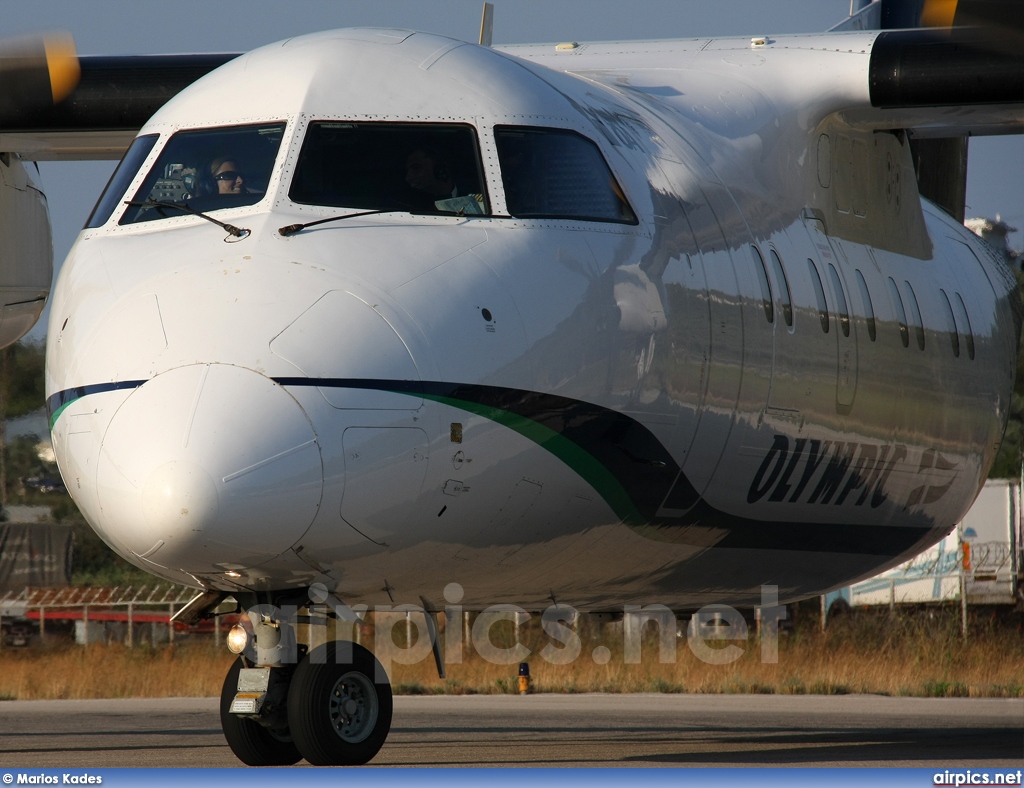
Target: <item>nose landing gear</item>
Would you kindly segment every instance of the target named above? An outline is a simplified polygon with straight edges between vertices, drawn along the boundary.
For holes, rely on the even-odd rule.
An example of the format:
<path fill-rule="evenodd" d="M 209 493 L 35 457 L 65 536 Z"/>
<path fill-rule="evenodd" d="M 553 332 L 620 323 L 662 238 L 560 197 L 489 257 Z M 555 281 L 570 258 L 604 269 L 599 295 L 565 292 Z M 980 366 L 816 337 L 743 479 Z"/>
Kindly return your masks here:
<path fill-rule="evenodd" d="M 242 691 L 246 682 L 241 682 L 243 659 L 236 660 L 227 674 L 221 696 L 221 722 L 229 747 L 242 762 L 254 766 L 291 765 L 304 758 L 313 765 L 361 765 L 372 759 L 384 744 L 390 730 L 393 708 L 391 687 L 384 669 L 370 651 L 357 644 L 346 641 L 335 641 L 321 645 L 302 657 L 298 664 L 248 671 L 253 674 L 267 672 L 266 683 L 256 695 L 266 699 L 248 708 L 251 713 L 237 714 L 238 698 L 249 697 Z"/>

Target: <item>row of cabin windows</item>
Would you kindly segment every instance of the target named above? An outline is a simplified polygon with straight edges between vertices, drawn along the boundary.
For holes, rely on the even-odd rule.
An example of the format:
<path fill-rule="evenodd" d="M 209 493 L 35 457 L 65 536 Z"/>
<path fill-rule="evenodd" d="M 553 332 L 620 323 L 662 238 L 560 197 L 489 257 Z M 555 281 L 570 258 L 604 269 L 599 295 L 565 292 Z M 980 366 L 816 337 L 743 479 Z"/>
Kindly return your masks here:
<path fill-rule="evenodd" d="M 888 277 L 887 281 L 890 297 L 895 310 L 902 344 L 906 349 L 910 343 L 910 326 L 914 329 L 916 344 L 922 352 L 925 348 L 925 334 L 922 315 L 917 297 L 909 281 L 904 280 L 905 301 L 893 277 Z M 959 357 L 961 352 L 960 335 L 964 337 L 968 358 L 972 360 L 976 357 L 973 331 L 962 296 L 954 291 L 952 300 L 943 288 L 939 290 L 946 308 L 944 315 L 954 357 Z M 782 261 L 774 249 L 769 249 L 769 258 L 777 287 L 784 320 L 788 329 L 793 327 L 793 309 L 788 281 Z M 751 244 L 751 251 L 760 284 L 763 306 L 768 323 L 775 323 L 774 297 L 767 267 L 759 249 Z M 850 336 L 851 317 L 844 285 L 834 265 L 829 263 L 826 271 L 837 298 L 838 322 L 844 337 Z M 830 330 L 830 316 L 822 280 L 817 266 L 811 258 L 807 258 L 810 280 L 814 290 L 819 321 L 823 332 L 827 334 Z M 873 304 L 866 281 L 860 269 L 853 269 L 863 307 L 868 336 L 871 342 L 876 341 L 877 333 Z M 908 305 L 910 310 L 910 322 L 907 316 Z"/>

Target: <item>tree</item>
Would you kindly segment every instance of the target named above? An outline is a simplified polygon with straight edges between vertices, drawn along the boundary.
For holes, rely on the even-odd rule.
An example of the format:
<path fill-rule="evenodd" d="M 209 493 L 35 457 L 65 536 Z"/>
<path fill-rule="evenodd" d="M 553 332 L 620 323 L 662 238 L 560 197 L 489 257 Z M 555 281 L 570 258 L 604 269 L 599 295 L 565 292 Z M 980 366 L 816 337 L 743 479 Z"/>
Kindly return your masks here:
<path fill-rule="evenodd" d="M 993 466 L 989 474 L 989 478 L 1020 478 L 1024 461 L 1024 342 L 1019 342 L 1016 373 L 1008 423 Z M 1024 273 L 1016 265 L 1013 269 L 1018 282 L 1017 295 L 1024 303 Z"/>
<path fill-rule="evenodd" d="M 24 415 L 45 405 L 44 384 L 45 356 L 45 345 L 43 341 L 21 341 L 0 351 L 0 509 L 8 502 L 7 471 L 6 420 Z"/>

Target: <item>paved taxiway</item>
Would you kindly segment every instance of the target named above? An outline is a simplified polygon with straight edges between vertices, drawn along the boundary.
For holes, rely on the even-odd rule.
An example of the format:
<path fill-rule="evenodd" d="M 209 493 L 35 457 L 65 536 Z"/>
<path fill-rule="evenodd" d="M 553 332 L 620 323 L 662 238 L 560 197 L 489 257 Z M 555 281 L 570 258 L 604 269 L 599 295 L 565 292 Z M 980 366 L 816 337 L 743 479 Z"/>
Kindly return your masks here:
<path fill-rule="evenodd" d="M 373 764 L 383 766 L 817 766 L 1008 767 L 1024 763 L 1024 699 L 926 699 L 867 696 L 561 695 L 467 696 L 397 697 L 391 735 Z M 141 699 L 72 701 L 8 701 L 0 703 L 0 767 L 239 766 L 220 733 L 216 699 Z"/>

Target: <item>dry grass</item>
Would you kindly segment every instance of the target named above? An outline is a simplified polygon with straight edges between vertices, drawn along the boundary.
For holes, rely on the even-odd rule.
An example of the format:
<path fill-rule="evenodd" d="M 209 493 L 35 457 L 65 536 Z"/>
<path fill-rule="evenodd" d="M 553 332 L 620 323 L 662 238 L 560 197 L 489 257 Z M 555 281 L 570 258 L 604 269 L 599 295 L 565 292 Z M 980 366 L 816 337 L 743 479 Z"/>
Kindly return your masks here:
<path fill-rule="evenodd" d="M 210 644 L 192 644 L 177 646 L 127 648 L 122 645 L 98 645 L 80 646 L 65 643 L 55 646 L 16 650 L 7 648 L 0 652 L 0 699 L 72 699 L 150 697 L 198 697 L 219 695 L 222 683 L 233 656 L 222 647 L 216 651 Z"/>
<path fill-rule="evenodd" d="M 821 694 L 864 693 L 915 696 L 1024 697 L 1024 637 L 1016 627 L 975 626 L 967 642 L 961 638 L 955 614 L 943 614 L 937 617 L 889 616 L 835 620 L 824 635 L 810 624 L 780 636 L 778 663 L 762 663 L 757 639 L 732 642 L 744 650 L 741 657 L 730 664 L 714 665 L 698 660 L 684 640 L 672 641 L 676 652 L 668 662 L 659 661 L 658 642 L 653 635 L 643 641 L 642 664 L 624 664 L 621 628 L 584 627 L 580 632 L 582 651 L 576 660 L 564 665 L 551 664 L 539 653 L 550 641 L 537 626 L 527 625 L 521 629 L 522 644 L 529 649 L 534 692 L 647 692 Z M 208 642 L 129 648 L 117 644 L 80 647 L 68 643 L 41 648 L 0 650 L 0 699 L 217 696 L 232 655 Z M 438 680 L 431 656 L 414 665 L 391 664 L 389 671 L 397 694 L 489 694 L 517 692 L 517 664 L 492 664 L 475 655 L 448 667 L 448 679 Z M 502 621 L 491 634 L 498 647 L 514 646 L 510 623 Z M 594 650 L 604 646 L 611 656 L 605 665 L 595 663 Z M 394 637 L 400 644 L 404 639 L 403 626 L 395 626 Z M 373 631 L 366 627 L 361 641 L 368 646 Z"/>
<path fill-rule="evenodd" d="M 919 619 L 884 615 L 875 619 L 835 620 L 824 635 L 813 626 L 780 635 L 777 663 L 762 662 L 759 642 L 752 636 L 746 641 L 715 642 L 716 647 L 734 645 L 743 650 L 740 658 L 728 664 L 708 664 L 697 657 L 682 638 L 676 642 L 675 654 L 665 663 L 659 660 L 659 643 L 653 635 L 644 640 L 641 665 L 624 664 L 621 629 L 617 638 L 595 638 L 583 629 L 581 657 L 566 665 L 552 665 L 537 654 L 547 641 L 529 631 L 524 642 L 533 652 L 529 660 L 535 692 L 658 692 L 687 693 L 830 694 L 866 693 L 899 696 L 1024 697 L 1024 635 L 1015 628 L 976 627 L 966 642 L 962 638 L 955 615 Z M 396 665 L 391 672 L 394 684 L 409 692 L 516 692 L 516 665 L 498 666 L 475 660 L 449 667 L 447 682 L 438 682 L 431 660 L 412 666 Z M 594 649 L 603 645 L 611 651 L 611 658 L 604 665 L 594 662 Z"/>

